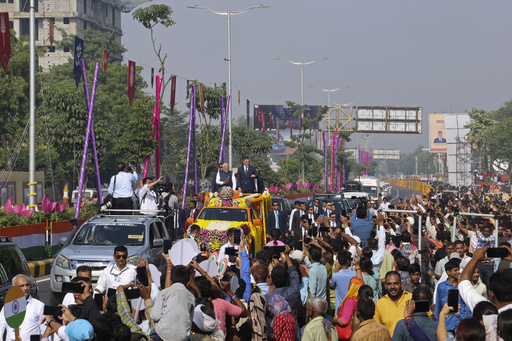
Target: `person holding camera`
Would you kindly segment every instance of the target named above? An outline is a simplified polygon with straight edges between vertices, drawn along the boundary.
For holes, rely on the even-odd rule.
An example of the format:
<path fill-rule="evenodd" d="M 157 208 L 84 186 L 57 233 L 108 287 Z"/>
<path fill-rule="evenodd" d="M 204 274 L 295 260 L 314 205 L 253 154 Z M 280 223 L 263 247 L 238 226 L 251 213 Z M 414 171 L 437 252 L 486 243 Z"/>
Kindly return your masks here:
<path fill-rule="evenodd" d="M 114 199 L 113 209 L 133 209 L 132 192 L 133 194 L 132 183 L 133 181 L 137 181 L 138 177 L 136 171 L 136 167 L 126 167 L 125 163 L 122 162 L 118 164 L 118 174 L 111 177 L 110 183 L 108 188 L 108 192 Z"/>
<path fill-rule="evenodd" d="M 153 177 L 147 177 L 143 179 L 143 186 L 139 192 L 139 196 L 141 204 L 140 209 L 142 214 L 157 214 L 156 210 L 159 210 L 158 203 L 158 195 L 153 189 L 154 186 L 162 182 L 163 177 L 160 177 L 157 181 L 152 181 Z"/>

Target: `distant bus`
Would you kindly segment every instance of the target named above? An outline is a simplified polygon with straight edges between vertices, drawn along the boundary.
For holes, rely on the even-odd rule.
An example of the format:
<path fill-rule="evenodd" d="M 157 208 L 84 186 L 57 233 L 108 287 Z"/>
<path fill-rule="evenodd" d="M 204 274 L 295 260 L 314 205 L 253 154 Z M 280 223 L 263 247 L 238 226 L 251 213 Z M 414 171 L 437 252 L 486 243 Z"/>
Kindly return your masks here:
<path fill-rule="evenodd" d="M 376 203 L 377 202 L 380 195 L 380 182 L 379 180 L 375 178 L 365 177 L 366 178 L 361 178 L 357 179 L 362 183 L 362 190 L 370 195 L 371 200 Z"/>

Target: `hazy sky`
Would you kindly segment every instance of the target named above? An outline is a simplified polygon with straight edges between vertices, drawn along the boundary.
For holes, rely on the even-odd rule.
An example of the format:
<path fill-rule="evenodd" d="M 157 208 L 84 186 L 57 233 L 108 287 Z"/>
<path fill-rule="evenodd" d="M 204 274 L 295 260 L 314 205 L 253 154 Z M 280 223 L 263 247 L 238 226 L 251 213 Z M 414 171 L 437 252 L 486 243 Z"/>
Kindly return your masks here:
<path fill-rule="evenodd" d="M 338 0 L 295 0 L 249 1 L 221 0 L 209 1 L 196 1 L 152 2 L 145 5 L 164 3 L 172 7 L 175 27 L 156 29 L 156 38 L 168 56 L 166 66 L 168 72 L 178 75 L 177 108 L 185 111 L 186 79 L 197 79 L 210 86 L 227 81 L 227 18 L 204 10 L 185 8 L 196 4 L 218 10 L 238 10 L 261 4 L 272 6 L 265 9 L 257 9 L 232 17 L 231 25 L 232 55 L 233 111 L 234 117 L 245 116 L 245 100 L 249 99 L 252 104 L 284 104 L 288 100 L 300 103 L 300 66 L 272 59 L 278 57 L 299 61 L 307 61 L 326 56 L 331 59 L 305 66 L 304 101 L 310 105 L 327 105 L 327 93 L 308 87 L 313 85 L 323 88 L 351 87 L 332 93 L 331 103 L 361 102 L 357 105 L 423 106 L 423 135 L 395 135 L 373 134 L 371 147 L 386 148 L 400 148 L 404 152 L 410 152 L 420 144 L 427 146 L 428 113 L 456 113 L 477 108 L 493 110 L 512 97 L 511 85 L 512 69 L 510 35 L 512 31 L 512 2 L 505 0 L 484 1 L 466 0 L 439 1 L 379 0 L 354 1 Z M 151 65 L 158 71 L 158 61 L 152 50 L 149 31 L 131 19 L 131 13 L 122 16 L 123 43 L 128 50 L 124 57 L 146 67 L 145 75 L 149 83 Z M 237 104 L 237 90 L 241 91 L 241 106 Z M 164 100 L 169 101 L 169 91 L 165 91 Z"/>

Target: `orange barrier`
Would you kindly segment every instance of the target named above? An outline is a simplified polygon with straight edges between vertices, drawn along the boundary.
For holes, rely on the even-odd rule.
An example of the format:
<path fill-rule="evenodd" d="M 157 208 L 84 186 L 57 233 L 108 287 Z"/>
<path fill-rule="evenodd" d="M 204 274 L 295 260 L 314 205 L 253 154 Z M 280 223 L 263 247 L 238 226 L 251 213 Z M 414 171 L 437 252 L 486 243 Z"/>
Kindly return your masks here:
<path fill-rule="evenodd" d="M 430 191 L 430 187 L 426 184 L 422 182 L 413 180 L 394 180 L 390 179 L 385 181 L 389 183 L 390 184 L 396 186 L 404 187 L 407 188 L 421 192 L 423 195 L 427 195 Z"/>

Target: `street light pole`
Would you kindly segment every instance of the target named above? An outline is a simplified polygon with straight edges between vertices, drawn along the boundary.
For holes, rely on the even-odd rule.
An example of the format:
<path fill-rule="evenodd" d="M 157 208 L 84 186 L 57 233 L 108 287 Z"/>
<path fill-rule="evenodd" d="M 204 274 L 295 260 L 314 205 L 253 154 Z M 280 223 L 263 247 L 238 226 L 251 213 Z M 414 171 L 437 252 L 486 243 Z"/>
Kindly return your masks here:
<path fill-rule="evenodd" d="M 315 63 L 316 61 L 323 60 L 327 60 L 331 58 L 326 57 L 318 58 L 314 60 L 305 62 L 304 61 L 298 62 L 293 61 L 286 59 L 278 57 L 273 59 L 275 60 L 281 60 L 286 61 L 292 64 L 301 66 L 301 106 L 304 106 L 304 65 L 307 65 Z M 304 161 L 303 159 L 302 176 L 302 181 L 305 182 L 305 168 Z M 301 128 L 299 125 L 299 132 Z M 299 121 L 300 123 L 300 118 Z"/>
<path fill-rule="evenodd" d="M 350 88 L 350 86 L 344 86 L 333 89 L 325 89 L 318 87 L 314 85 L 310 85 L 310 88 L 315 88 L 328 93 L 328 107 L 330 107 L 331 101 L 331 92 L 335 92 L 343 88 Z"/>
<path fill-rule="evenodd" d="M 316 61 L 323 60 L 327 60 L 331 59 L 327 57 L 318 58 L 314 60 L 305 62 L 304 61 L 298 62 L 293 61 L 286 59 L 278 57 L 273 59 L 275 60 L 282 60 L 290 63 L 294 65 L 300 65 L 301 67 L 301 104 L 303 107 L 304 103 L 304 65 L 309 65 L 315 63 Z"/>
<path fill-rule="evenodd" d="M 227 16 L 227 35 L 228 57 L 223 60 L 228 61 L 228 95 L 231 100 L 232 96 L 231 69 L 231 15 L 236 15 L 241 14 L 253 9 L 264 8 L 271 7 L 267 5 L 253 6 L 242 10 L 236 11 L 226 10 L 228 11 L 220 11 L 216 10 L 206 7 L 196 5 L 194 6 L 187 6 L 187 8 L 198 9 L 204 9 L 218 15 L 223 15 Z M 229 143 L 229 147 L 228 154 L 230 167 L 233 167 L 232 150 L 232 106 L 230 103 L 228 111 L 228 121 Z"/>
<path fill-rule="evenodd" d="M 37 188 L 36 183 L 35 170 L 36 166 L 35 161 L 35 154 L 36 150 L 35 145 L 35 119 L 36 115 L 35 108 L 35 38 L 35 0 L 30 0 L 29 28 L 30 32 L 30 67 L 29 76 L 30 84 L 29 88 L 30 96 L 29 141 L 29 205 L 30 209 L 35 209 L 37 197 L 36 194 Z"/>

